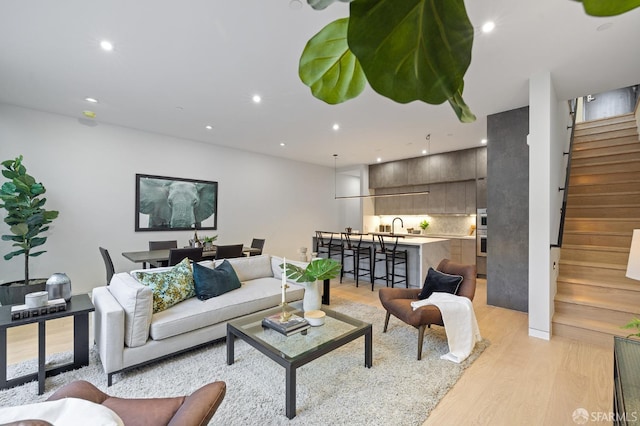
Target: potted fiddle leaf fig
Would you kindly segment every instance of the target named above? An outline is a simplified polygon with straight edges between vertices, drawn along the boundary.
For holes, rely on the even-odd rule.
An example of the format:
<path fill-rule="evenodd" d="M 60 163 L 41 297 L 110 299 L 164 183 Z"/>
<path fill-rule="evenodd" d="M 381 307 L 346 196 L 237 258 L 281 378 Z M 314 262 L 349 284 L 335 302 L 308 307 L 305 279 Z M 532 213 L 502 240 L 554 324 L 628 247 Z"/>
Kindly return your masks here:
<path fill-rule="evenodd" d="M 1 163 L 3 167 L 2 174 L 7 180 L 0 188 L 0 208 L 4 208 L 8 214 L 4 217 L 4 221 L 9 227 L 10 233 L 1 237 L 3 241 L 11 241 L 16 249 L 4 255 L 4 259 L 8 261 L 17 256 L 24 256 L 24 280 L 0 285 L 0 303 L 5 304 L 24 303 L 24 295 L 31 292 L 44 290 L 46 279 L 32 280 L 29 273 L 29 259 L 41 255 L 46 252 L 40 248 L 47 241 L 47 237 L 43 235 L 49 228 L 49 224 L 58 216 L 59 212 L 45 209 L 46 198 L 42 197 L 46 191 L 45 186 L 27 173 L 26 167 L 22 164 L 23 156 L 21 155 L 13 160 L 8 160 Z"/>

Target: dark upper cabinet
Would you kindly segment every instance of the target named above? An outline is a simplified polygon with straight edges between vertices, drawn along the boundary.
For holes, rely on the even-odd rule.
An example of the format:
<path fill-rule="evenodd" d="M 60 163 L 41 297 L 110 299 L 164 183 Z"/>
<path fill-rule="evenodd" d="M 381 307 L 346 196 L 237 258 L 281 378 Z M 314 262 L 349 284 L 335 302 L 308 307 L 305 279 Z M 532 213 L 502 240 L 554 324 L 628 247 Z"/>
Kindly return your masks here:
<path fill-rule="evenodd" d="M 476 150 L 476 178 L 487 178 L 487 148 L 483 147 Z"/>
<path fill-rule="evenodd" d="M 486 176 L 486 148 L 470 149 L 389 162 L 369 166 L 369 187 L 374 189 L 383 188 L 391 188 L 403 186 L 423 185 L 432 183 L 466 181 Z"/>
<path fill-rule="evenodd" d="M 424 156 L 420 157 L 413 158 L 406 160 L 408 168 L 408 180 L 409 184 L 419 185 L 429 183 L 431 182 L 429 175 L 430 165 L 429 167 L 430 156 Z"/>
<path fill-rule="evenodd" d="M 451 183 L 445 183 L 445 213 L 460 214 L 466 213 L 466 182 L 455 182 Z"/>
<path fill-rule="evenodd" d="M 408 163 L 405 161 L 393 161 L 393 162 L 371 165 L 369 167 L 369 188 L 388 188 L 408 185 Z"/>
<path fill-rule="evenodd" d="M 487 208 L 487 178 L 481 178 L 477 180 L 476 191 L 476 208 Z"/>

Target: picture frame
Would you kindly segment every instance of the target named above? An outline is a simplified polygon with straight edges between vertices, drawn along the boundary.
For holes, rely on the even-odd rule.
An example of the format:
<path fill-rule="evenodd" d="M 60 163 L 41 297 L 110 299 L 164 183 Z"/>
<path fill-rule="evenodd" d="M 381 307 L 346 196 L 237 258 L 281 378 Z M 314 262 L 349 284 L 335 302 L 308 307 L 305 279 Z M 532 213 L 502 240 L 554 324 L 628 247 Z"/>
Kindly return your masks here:
<path fill-rule="evenodd" d="M 135 231 L 171 231 L 196 229 L 201 230 L 217 230 L 217 216 L 218 182 L 201 180 L 141 174 L 136 174 L 135 219 Z"/>

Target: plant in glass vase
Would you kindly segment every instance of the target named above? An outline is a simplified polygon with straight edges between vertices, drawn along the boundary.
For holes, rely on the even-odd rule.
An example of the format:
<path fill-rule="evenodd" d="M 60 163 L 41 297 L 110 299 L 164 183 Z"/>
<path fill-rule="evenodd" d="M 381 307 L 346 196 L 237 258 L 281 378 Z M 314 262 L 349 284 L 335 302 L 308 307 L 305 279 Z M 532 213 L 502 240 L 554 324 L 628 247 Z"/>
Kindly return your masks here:
<path fill-rule="evenodd" d="M 341 263 L 333 259 L 327 258 L 315 258 L 304 268 L 290 263 L 282 264 L 279 267 L 285 271 L 287 278 L 291 279 L 305 287 L 305 292 L 303 300 L 303 308 L 305 312 L 320 309 L 321 305 L 321 301 L 320 288 L 318 282 L 323 280 L 336 278 L 339 274 L 342 267 Z"/>

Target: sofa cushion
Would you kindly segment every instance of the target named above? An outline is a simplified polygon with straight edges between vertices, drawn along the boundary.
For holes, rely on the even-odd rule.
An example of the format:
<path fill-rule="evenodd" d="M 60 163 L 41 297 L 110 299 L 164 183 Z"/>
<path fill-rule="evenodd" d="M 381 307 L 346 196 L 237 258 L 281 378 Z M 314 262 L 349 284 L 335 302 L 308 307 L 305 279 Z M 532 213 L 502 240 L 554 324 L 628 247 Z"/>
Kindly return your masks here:
<path fill-rule="evenodd" d="M 124 311 L 125 323 L 124 335 L 125 341 L 125 345 L 129 347 L 135 347 L 144 345 L 148 339 L 153 307 L 153 294 L 150 288 L 142 284 L 127 273 L 116 273 L 107 289 L 122 307 Z"/>
<path fill-rule="evenodd" d="M 196 263 L 193 264 L 193 274 L 195 286 L 195 292 L 198 299 L 205 300 L 212 297 L 216 297 L 235 289 L 240 288 L 241 284 L 236 273 L 228 260 L 224 260 L 219 266 L 214 269 L 200 265 Z"/>
<path fill-rule="evenodd" d="M 283 264 L 284 258 L 276 256 L 271 256 L 271 266 L 273 273 L 274 278 L 281 279 L 283 270 L 279 265 Z M 294 261 L 295 260 L 286 259 L 286 264 L 292 264 L 301 268 L 304 269 L 308 266 L 308 262 Z M 296 281 L 290 280 L 291 283 Z"/>
<path fill-rule="evenodd" d="M 233 267 L 240 281 L 244 282 L 258 278 L 273 277 L 270 260 L 271 256 L 267 255 L 261 255 L 257 256 L 245 257 L 228 259 L 229 262 Z"/>
<path fill-rule="evenodd" d="M 167 310 L 154 314 L 150 328 L 150 337 L 154 340 L 160 340 L 190 332 L 197 329 L 217 324 L 235 318 L 278 306 L 281 300 L 281 281 L 272 278 L 261 278 L 245 282 L 240 288 L 213 298 L 203 301 L 193 298 L 184 301 Z M 303 299 L 304 287 L 292 283 L 287 292 L 287 302 Z"/>
<path fill-rule="evenodd" d="M 444 292 L 454 294 L 456 294 L 463 279 L 463 277 L 459 275 L 451 275 L 436 270 L 430 267 L 422 290 L 418 296 L 418 299 L 422 300 L 428 298 L 433 292 Z"/>
<path fill-rule="evenodd" d="M 143 284 L 149 286 L 153 293 L 153 313 L 161 312 L 182 301 L 195 296 L 195 290 L 192 269 L 188 258 L 185 258 L 179 263 L 168 270 L 160 272 L 135 272 L 135 278 Z"/>

